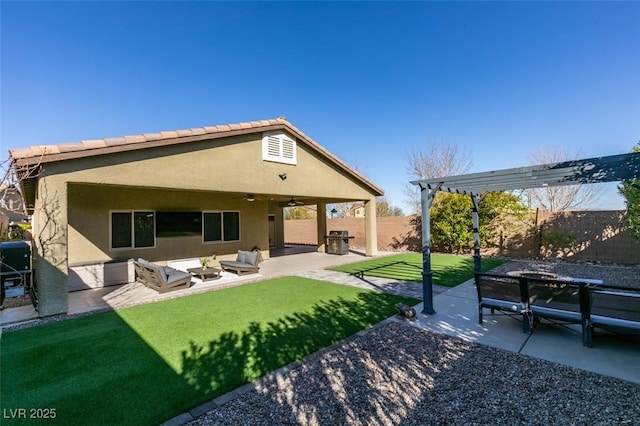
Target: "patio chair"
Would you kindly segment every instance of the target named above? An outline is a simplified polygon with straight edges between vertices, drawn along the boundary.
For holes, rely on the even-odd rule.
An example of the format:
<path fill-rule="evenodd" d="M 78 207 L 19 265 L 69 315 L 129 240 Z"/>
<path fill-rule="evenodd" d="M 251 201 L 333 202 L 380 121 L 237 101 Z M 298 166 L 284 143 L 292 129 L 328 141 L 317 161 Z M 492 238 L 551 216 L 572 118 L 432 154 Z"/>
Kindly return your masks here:
<path fill-rule="evenodd" d="M 192 278 L 191 274 L 169 267 L 163 267 L 140 258 L 134 262 L 134 267 L 139 281 L 146 286 L 155 290 L 160 293 L 164 293 L 175 290 L 189 288 Z"/>
<path fill-rule="evenodd" d="M 261 256 L 260 252 L 256 250 L 248 251 L 238 250 L 237 256 L 235 261 L 229 261 L 223 260 L 219 262 L 220 266 L 226 271 L 234 272 L 238 275 L 250 274 L 259 272 L 258 264 L 261 260 Z"/>
<path fill-rule="evenodd" d="M 588 320 L 586 331 L 583 335 L 583 345 L 591 347 L 593 344 L 594 327 L 607 329 L 615 332 L 620 331 L 625 332 L 640 333 L 640 289 L 610 286 L 602 287 L 594 287 L 589 289 Z"/>
<path fill-rule="evenodd" d="M 527 302 L 530 310 L 533 316 L 534 325 L 539 323 L 543 318 L 557 324 L 581 324 L 583 337 L 586 332 L 587 317 L 586 306 L 588 303 L 588 284 L 580 282 L 561 279 L 525 278 L 526 284 L 526 294 L 528 298 Z"/>
<path fill-rule="evenodd" d="M 478 302 L 479 324 L 483 324 L 483 309 L 487 308 L 491 310 L 491 314 L 494 314 L 496 310 L 522 321 L 524 333 L 530 333 L 530 317 L 525 297 L 523 297 L 523 291 L 526 291 L 523 282 L 520 278 L 511 276 L 493 274 L 475 273 L 475 281 L 478 297 Z"/>

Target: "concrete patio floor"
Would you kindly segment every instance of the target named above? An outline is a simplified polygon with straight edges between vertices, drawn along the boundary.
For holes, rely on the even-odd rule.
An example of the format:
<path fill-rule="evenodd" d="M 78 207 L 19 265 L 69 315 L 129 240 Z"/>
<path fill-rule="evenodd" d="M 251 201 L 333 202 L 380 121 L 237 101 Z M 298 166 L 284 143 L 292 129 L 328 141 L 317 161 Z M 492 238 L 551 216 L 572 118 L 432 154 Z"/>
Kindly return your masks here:
<path fill-rule="evenodd" d="M 485 315 L 483 325 L 478 324 L 477 297 L 474 284 L 471 280 L 451 289 L 434 285 L 433 305 L 436 313 L 432 315 L 421 314 L 422 304 L 415 306 L 419 318 L 411 324 L 431 331 L 530 356 L 547 360 L 640 384 L 640 336 L 624 336 L 601 332 L 596 335 L 593 348 L 583 347 L 579 328 L 542 324 L 531 334 L 525 334 L 519 321 L 504 315 Z M 347 285 L 405 295 L 421 299 L 422 289 L 420 284 L 410 283 L 371 277 L 360 279 L 352 275 L 329 271 L 324 268 L 366 260 L 362 253 L 353 251 L 346 255 L 330 255 L 314 252 L 307 247 L 294 247 L 287 250 L 272 253 L 272 258 L 260 264 L 260 273 L 240 277 L 227 272 L 218 280 L 203 282 L 196 280 L 190 289 L 171 292 L 162 295 L 138 283 L 69 293 L 69 315 L 111 309 L 215 290 L 286 275 L 302 276 Z M 1 310 L 0 321 L 1 326 L 36 320 L 37 312 L 30 306 Z M 405 321 L 392 316 L 392 321 Z M 381 256 L 393 254 L 380 252 Z"/>
<path fill-rule="evenodd" d="M 613 377 L 640 384 L 640 335 L 623 335 L 611 333 L 597 329 L 594 338 L 594 347 L 583 347 L 580 326 L 572 325 L 560 325 L 543 322 L 538 325 L 532 334 L 523 334 L 521 322 L 504 314 L 487 315 L 490 310 L 485 310 L 482 326 L 478 323 L 477 293 L 473 279 L 434 296 L 433 303 L 435 314 L 429 315 L 419 313 L 416 321 L 410 324 L 435 332 L 461 338 L 469 341 L 526 355 Z M 423 307 L 421 303 L 414 308 L 420 313 Z M 393 319 L 400 322 L 405 320 Z"/>

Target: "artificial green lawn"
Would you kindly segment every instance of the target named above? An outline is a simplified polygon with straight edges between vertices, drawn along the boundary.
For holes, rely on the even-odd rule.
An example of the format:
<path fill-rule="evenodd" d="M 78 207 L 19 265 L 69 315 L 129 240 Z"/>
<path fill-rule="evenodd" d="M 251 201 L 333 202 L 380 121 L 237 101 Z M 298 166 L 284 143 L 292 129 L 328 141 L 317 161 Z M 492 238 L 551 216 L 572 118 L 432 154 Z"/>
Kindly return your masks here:
<path fill-rule="evenodd" d="M 417 300 L 297 277 L 285 277 L 248 285 L 103 313 L 2 334 L 0 339 L 2 412 L 24 408 L 54 409 L 56 419 L 46 421 L 61 424 L 158 424 L 208 400 L 220 395 L 393 315 L 396 303 L 417 304 Z M 5 425 L 14 423 L 4 418 Z"/>
<path fill-rule="evenodd" d="M 382 257 L 355 263 L 329 268 L 332 270 L 349 273 L 354 273 L 362 271 L 366 275 L 399 280 L 422 282 L 422 253 L 401 253 L 401 254 Z M 434 284 L 452 287 L 473 278 L 474 269 L 473 258 L 469 256 L 460 256 L 440 254 L 431 254 L 431 262 Z M 482 260 L 482 270 L 485 272 L 507 262 L 501 259 L 488 258 Z"/>

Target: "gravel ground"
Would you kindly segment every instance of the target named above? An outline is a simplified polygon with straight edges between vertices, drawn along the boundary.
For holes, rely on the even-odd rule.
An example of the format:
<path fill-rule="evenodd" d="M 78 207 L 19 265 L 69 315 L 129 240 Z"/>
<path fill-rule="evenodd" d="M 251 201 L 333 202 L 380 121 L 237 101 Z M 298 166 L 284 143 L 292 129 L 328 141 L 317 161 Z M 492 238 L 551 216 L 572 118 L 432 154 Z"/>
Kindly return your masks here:
<path fill-rule="evenodd" d="M 189 425 L 429 425 L 433 424 L 452 425 L 520 424 L 535 425 L 640 425 L 640 385 L 542 360 L 434 333 L 395 322 L 386 322 L 363 335 L 307 357 L 295 368 L 275 373 L 256 382 L 252 389 L 194 419 Z M 606 284 L 637 287 L 640 282 L 640 266 L 542 261 L 512 261 L 490 271 L 496 273 L 518 270 L 537 270 L 569 276 L 602 279 Z"/>
<path fill-rule="evenodd" d="M 485 424 L 631 425 L 640 423 L 640 385 L 568 367 L 550 362 L 441 335 L 396 322 L 386 322 L 364 335 L 341 343 L 331 350 L 311 355 L 297 368 L 260 379 L 253 389 L 188 423 L 194 425 L 408 425 L 442 424 L 461 425 Z"/>
<path fill-rule="evenodd" d="M 347 340 L 311 355 L 292 368 L 279 371 L 256 382 L 252 389 L 190 421 L 189 425 L 373 425 L 481 425 L 490 424 L 521 425 L 640 425 L 640 385 L 434 333 L 401 323 L 387 321 L 356 338 Z M 602 279 L 607 284 L 638 287 L 640 280 L 640 267 L 590 263 L 512 261 L 493 270 L 496 274 L 514 270 L 537 270 L 570 276 Z M 58 316 L 10 328 L 17 329 L 65 319 L 70 316 Z"/>
<path fill-rule="evenodd" d="M 521 270 L 530 270 L 554 273 L 558 275 L 597 279 L 603 280 L 604 284 L 628 287 L 640 287 L 640 265 L 627 265 L 605 264 L 586 262 L 568 262 L 548 260 L 542 261 L 520 260 L 513 260 L 502 265 L 490 271 L 491 273 L 502 274 L 508 271 Z"/>

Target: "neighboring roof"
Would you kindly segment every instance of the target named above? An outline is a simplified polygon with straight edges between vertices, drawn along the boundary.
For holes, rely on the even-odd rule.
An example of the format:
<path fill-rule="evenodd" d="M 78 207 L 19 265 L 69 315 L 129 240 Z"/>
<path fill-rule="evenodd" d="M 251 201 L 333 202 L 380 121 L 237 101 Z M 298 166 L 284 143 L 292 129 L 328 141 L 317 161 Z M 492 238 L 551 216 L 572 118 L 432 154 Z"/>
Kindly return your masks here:
<path fill-rule="evenodd" d="M 411 181 L 412 184 L 426 188 L 464 194 L 477 194 L 482 192 L 499 191 L 568 185 L 572 185 L 618 181 L 640 178 L 640 153 L 633 153 L 624 154 L 531 166 L 453 176 Z"/>
<path fill-rule="evenodd" d="M 52 145 L 40 145 L 9 150 L 10 158 L 15 167 L 20 167 L 106 154 L 200 141 L 277 130 L 286 130 L 310 148 L 328 159 L 338 167 L 361 181 L 378 195 L 383 195 L 383 190 L 374 184 L 299 130 L 283 117 L 274 119 L 264 120 L 169 131 L 83 141 L 74 143 L 64 143 Z"/>

